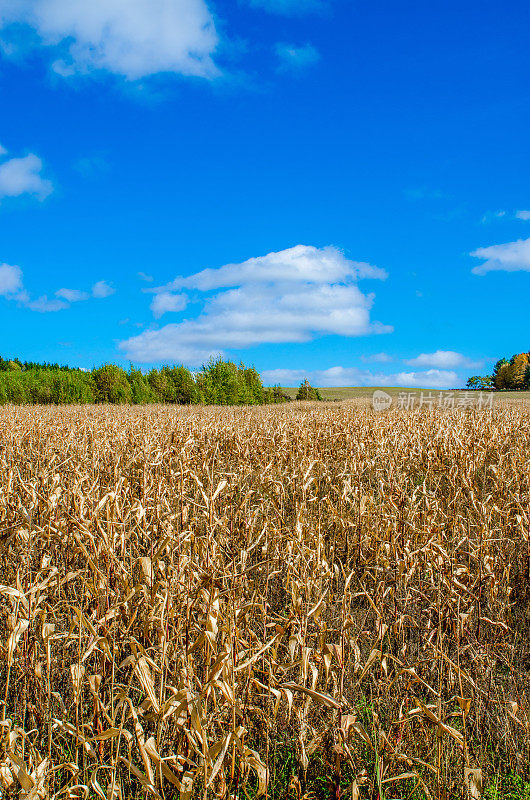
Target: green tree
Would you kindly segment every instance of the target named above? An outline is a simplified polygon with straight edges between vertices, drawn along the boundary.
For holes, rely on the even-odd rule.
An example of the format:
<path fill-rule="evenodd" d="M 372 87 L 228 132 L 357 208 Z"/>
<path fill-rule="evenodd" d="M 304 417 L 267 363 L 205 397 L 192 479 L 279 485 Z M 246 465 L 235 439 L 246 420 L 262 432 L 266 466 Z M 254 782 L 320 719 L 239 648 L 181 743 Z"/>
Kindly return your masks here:
<path fill-rule="evenodd" d="M 321 401 L 322 399 L 318 389 L 314 387 L 312 387 L 306 378 L 300 385 L 296 396 L 296 400 L 312 400 Z"/>
<path fill-rule="evenodd" d="M 197 377 L 197 384 L 202 393 L 205 403 L 211 405 L 236 405 L 250 403 L 251 399 L 249 390 L 243 376 L 243 372 L 232 362 L 219 360 L 211 360 L 207 365 L 203 366 Z"/>
<path fill-rule="evenodd" d="M 130 365 L 127 377 L 131 391 L 131 402 L 135 404 L 146 404 L 152 401 L 152 392 L 148 381 L 141 371 Z"/>
<path fill-rule="evenodd" d="M 263 404 L 265 401 L 265 391 L 259 373 L 252 367 L 246 369 L 242 364 L 240 367 L 240 371 L 242 371 L 243 379 L 247 388 L 248 398 L 248 402 L 251 404 Z"/>
<path fill-rule="evenodd" d="M 107 364 L 92 371 L 92 376 L 95 386 L 95 399 L 96 403 L 100 403 L 123 404 L 132 402 L 132 391 L 125 370 L 115 365 Z"/>
<path fill-rule="evenodd" d="M 492 375 L 488 375 L 480 377 L 480 381 L 481 383 L 479 388 L 486 389 L 490 389 L 494 388 L 494 380 Z"/>
<path fill-rule="evenodd" d="M 505 388 L 506 380 L 506 368 L 509 364 L 506 358 L 500 358 L 494 366 L 492 374 L 493 384 L 496 389 L 500 390 Z"/>
<path fill-rule="evenodd" d="M 173 388 L 172 384 L 168 376 L 164 371 L 153 368 L 150 371 L 147 378 L 154 402 L 171 403 L 175 402 Z"/>
<path fill-rule="evenodd" d="M 173 402 L 183 405 L 187 405 L 200 402 L 200 395 L 193 376 L 190 371 L 183 366 L 165 367 L 164 369 L 168 379 L 171 383 L 173 388 L 172 392 Z"/>
<path fill-rule="evenodd" d="M 467 389 L 475 390 L 479 388 L 482 379 L 478 376 L 472 376 L 467 379 L 466 386 Z"/>
<path fill-rule="evenodd" d="M 271 398 L 270 402 L 275 403 L 280 403 L 291 402 L 291 397 L 283 391 L 282 387 L 278 384 L 273 387 L 271 391 Z"/>
<path fill-rule="evenodd" d="M 17 358 L 10 361 L 0 358 L 0 404 L 9 403 L 57 404 L 70 403 L 129 403 L 140 404 L 154 402 L 185 404 L 207 403 L 214 404 L 258 404 L 266 402 L 268 397 L 257 370 L 219 359 L 212 361 L 196 376 L 183 366 L 164 366 L 160 370 L 152 369 L 147 376 L 131 365 L 128 372 L 113 364 L 106 364 L 89 372 L 76 368 L 62 367 L 57 364 L 30 362 L 21 363 Z"/>

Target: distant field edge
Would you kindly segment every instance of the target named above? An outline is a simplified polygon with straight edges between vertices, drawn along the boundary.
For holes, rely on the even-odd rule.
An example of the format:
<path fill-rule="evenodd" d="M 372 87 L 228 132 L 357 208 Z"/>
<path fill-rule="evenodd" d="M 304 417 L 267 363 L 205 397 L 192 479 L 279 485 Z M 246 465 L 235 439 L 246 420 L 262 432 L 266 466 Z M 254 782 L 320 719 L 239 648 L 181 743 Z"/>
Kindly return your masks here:
<path fill-rule="evenodd" d="M 396 396 L 401 392 L 410 392 L 414 393 L 425 392 L 432 392 L 433 395 L 441 391 L 448 392 L 458 392 L 467 391 L 464 389 L 440 389 L 420 387 L 389 387 L 385 386 L 359 387 L 351 386 L 353 387 L 319 387 L 319 391 L 323 399 L 328 400 L 344 400 L 368 398 L 377 390 L 383 391 L 392 396 Z M 530 399 L 530 392 L 526 391 L 513 392 L 507 391 L 494 392 L 496 397 L 511 398 Z M 294 399 L 298 390 L 298 387 L 282 387 L 282 390 L 289 396 Z"/>

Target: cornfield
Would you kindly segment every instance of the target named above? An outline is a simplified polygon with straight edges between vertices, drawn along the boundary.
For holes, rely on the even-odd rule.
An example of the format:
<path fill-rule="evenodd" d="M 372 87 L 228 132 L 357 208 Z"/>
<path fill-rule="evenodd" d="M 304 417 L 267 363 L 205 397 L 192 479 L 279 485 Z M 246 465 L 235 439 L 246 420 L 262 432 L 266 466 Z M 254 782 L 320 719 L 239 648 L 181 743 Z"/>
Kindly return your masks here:
<path fill-rule="evenodd" d="M 530 759 L 529 686 L 530 664 L 530 408 L 509 405 L 486 412 L 415 410 L 375 414 L 367 405 L 302 403 L 279 407 L 246 408 L 104 407 L 5 407 L 0 409 L 0 782 L 3 797 L 38 798 L 256 798 L 424 798 L 481 797 L 501 774 L 528 777 Z"/>

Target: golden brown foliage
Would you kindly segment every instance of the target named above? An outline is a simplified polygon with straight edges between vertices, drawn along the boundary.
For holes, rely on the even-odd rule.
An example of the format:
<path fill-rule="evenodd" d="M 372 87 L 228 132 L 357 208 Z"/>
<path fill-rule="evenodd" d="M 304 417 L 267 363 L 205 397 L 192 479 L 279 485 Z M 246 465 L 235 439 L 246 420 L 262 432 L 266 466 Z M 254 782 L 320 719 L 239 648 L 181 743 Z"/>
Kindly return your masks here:
<path fill-rule="evenodd" d="M 416 787 L 424 796 L 481 796 L 483 783 L 499 763 L 522 773 L 529 761 L 528 677 L 530 665 L 529 514 L 530 411 L 518 406 L 492 411 L 394 411 L 378 415 L 362 405 L 302 405 L 257 409 L 93 408 L 2 408 L 0 421 L 0 787 L 18 797 L 164 797 L 272 795 L 278 754 L 291 747 L 298 767 L 285 791 L 298 797 L 309 788 L 312 759 L 318 756 L 338 798 L 345 775 L 353 797 L 406 796 Z"/>

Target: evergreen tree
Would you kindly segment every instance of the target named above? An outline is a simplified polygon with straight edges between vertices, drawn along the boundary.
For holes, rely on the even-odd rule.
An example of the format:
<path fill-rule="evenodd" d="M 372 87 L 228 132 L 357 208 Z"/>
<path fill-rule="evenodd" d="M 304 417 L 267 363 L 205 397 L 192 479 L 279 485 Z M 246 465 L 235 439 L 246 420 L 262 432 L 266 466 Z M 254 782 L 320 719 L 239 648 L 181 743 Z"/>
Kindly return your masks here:
<path fill-rule="evenodd" d="M 173 389 L 174 402 L 183 405 L 187 405 L 200 402 L 200 395 L 191 372 L 183 366 L 166 368 L 168 378 L 172 381 Z"/>
<path fill-rule="evenodd" d="M 283 391 L 282 387 L 278 384 L 272 388 L 272 397 L 271 402 L 276 403 L 280 403 L 291 402 L 291 397 Z"/>
<path fill-rule="evenodd" d="M 127 374 L 127 378 L 131 389 L 131 402 L 135 404 L 146 404 L 152 401 L 152 394 L 150 386 L 147 380 L 140 370 L 135 368 L 131 365 Z"/>
<path fill-rule="evenodd" d="M 312 387 L 306 378 L 300 385 L 296 396 L 296 400 L 310 400 L 321 401 L 322 399 L 318 389 L 314 387 Z"/>
<path fill-rule="evenodd" d="M 167 374 L 164 370 L 158 370 L 153 368 L 149 372 L 147 378 L 153 399 L 156 402 L 167 403 L 174 403 L 174 393 L 172 383 Z"/>

